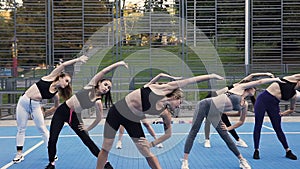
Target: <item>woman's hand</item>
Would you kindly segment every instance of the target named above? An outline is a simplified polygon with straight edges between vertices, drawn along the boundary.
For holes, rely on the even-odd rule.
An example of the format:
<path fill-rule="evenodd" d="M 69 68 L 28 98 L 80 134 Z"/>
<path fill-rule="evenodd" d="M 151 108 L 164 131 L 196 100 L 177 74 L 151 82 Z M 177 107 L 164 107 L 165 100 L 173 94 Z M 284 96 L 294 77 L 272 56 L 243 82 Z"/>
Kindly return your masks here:
<path fill-rule="evenodd" d="M 276 78 L 275 77 L 272 73 L 267 72 L 266 75 L 272 78 Z"/>
<path fill-rule="evenodd" d="M 88 59 L 89 58 L 85 55 L 83 55 L 79 57 L 78 60 L 80 62 L 86 63 L 86 62 Z"/>
<path fill-rule="evenodd" d="M 276 82 L 284 83 L 286 82 L 282 81 L 279 77 L 275 78 L 274 78 Z"/>
<path fill-rule="evenodd" d="M 138 144 L 144 146 L 148 148 L 151 148 L 151 143 L 149 143 L 147 139 L 144 137 L 140 137 L 138 141 Z"/>
<path fill-rule="evenodd" d="M 128 64 L 123 61 L 119 61 L 119 65 L 120 64 L 125 67 L 128 68 Z"/>
<path fill-rule="evenodd" d="M 81 123 L 78 125 L 78 129 L 81 131 L 87 131 L 87 129 L 83 123 Z"/>
<path fill-rule="evenodd" d="M 220 122 L 222 123 L 220 125 L 222 126 L 220 126 L 222 130 L 227 131 L 228 131 L 228 129 L 224 122 Z"/>
<path fill-rule="evenodd" d="M 213 73 L 214 74 L 209 75 L 211 76 L 211 78 L 220 80 L 224 80 L 224 77 L 221 76 Z"/>

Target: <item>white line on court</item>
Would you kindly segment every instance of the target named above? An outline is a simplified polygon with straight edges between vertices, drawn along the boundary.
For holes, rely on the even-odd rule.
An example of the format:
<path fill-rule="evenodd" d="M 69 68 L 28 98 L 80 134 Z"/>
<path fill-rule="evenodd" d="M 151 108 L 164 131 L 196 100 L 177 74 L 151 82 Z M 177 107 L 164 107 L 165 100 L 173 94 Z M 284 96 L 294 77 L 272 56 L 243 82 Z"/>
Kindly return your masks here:
<path fill-rule="evenodd" d="M 78 135 L 74 134 L 69 134 L 67 135 L 61 135 L 58 137 L 63 138 L 78 137 Z M 269 129 L 273 131 L 274 132 L 261 132 L 261 134 L 273 134 L 275 133 L 273 129 L 269 127 L 265 126 L 262 126 Z M 15 136 L 0 136 L 0 139 L 11 139 L 16 138 Z M 172 133 L 172 135 L 186 135 L 189 133 L 185 133 L 177 132 L 176 133 Z M 238 134 L 246 135 L 249 134 L 253 134 L 253 132 L 238 132 Z M 300 134 L 300 131 L 295 131 L 297 132 L 283 132 L 286 134 Z M 25 137 L 29 139 L 32 138 L 41 138 L 41 136 L 27 136 Z M 102 138 L 103 134 L 90 134 L 90 136 L 101 136 Z M 202 132 L 198 132 L 198 135 L 203 134 L 205 133 Z M 211 134 L 219 134 L 216 132 L 211 132 Z M 163 133 L 157 133 L 155 134 L 160 135 L 165 134 Z M 124 133 L 124 135 L 129 135 L 126 133 Z M 151 135 L 147 133 L 147 134 L 144 135 Z M 118 134 L 115 135 L 118 136 Z M 0 169 L 2 169 L 1 167 Z"/>
<path fill-rule="evenodd" d="M 262 125 L 263 127 L 273 131 L 276 131 L 274 129 L 265 125 Z"/>
<path fill-rule="evenodd" d="M 24 157 L 31 152 L 37 148 L 45 142 L 43 141 L 41 141 L 35 145 L 23 153 L 23 155 Z M 11 162 L 0 168 L 2 169 L 6 169 L 14 164 L 12 161 Z"/>

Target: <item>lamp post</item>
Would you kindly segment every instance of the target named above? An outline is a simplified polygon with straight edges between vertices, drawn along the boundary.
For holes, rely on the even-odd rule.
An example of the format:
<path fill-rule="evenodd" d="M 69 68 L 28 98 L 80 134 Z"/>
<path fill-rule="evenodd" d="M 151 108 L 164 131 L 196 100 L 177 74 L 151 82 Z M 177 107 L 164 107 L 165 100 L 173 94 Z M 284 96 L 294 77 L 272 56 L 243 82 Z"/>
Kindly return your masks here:
<path fill-rule="evenodd" d="M 17 66 L 18 68 L 18 61 L 17 63 L 18 59 L 17 61 L 18 54 L 17 45 L 17 39 L 15 36 L 12 43 L 12 66 L 13 70 L 12 68 L 13 77 L 17 77 L 18 75 Z"/>

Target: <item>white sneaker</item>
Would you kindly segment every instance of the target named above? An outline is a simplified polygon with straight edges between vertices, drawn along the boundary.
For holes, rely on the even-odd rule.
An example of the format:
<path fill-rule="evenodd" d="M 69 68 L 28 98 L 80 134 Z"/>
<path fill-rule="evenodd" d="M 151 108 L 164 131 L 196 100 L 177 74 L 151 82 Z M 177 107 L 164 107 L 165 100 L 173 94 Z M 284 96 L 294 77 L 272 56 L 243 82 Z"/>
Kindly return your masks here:
<path fill-rule="evenodd" d="M 237 146 L 247 148 L 248 146 L 242 139 L 238 139 L 240 140 L 236 142 L 236 144 Z"/>
<path fill-rule="evenodd" d="M 209 148 L 211 147 L 210 140 L 208 139 L 206 139 L 204 143 L 204 147 Z"/>
<path fill-rule="evenodd" d="M 55 154 L 54 160 L 57 161 L 58 160 L 58 156 L 56 155 Z"/>
<path fill-rule="evenodd" d="M 188 162 L 189 161 L 184 159 L 183 158 L 182 163 L 181 169 L 189 169 Z"/>
<path fill-rule="evenodd" d="M 13 160 L 14 163 L 19 163 L 24 160 L 24 157 L 22 153 L 17 153 Z"/>
<path fill-rule="evenodd" d="M 163 144 L 161 143 L 160 143 L 155 146 L 158 148 L 163 148 Z"/>
<path fill-rule="evenodd" d="M 120 141 L 118 141 L 116 145 L 117 150 L 118 149 L 122 149 L 122 142 Z"/>
<path fill-rule="evenodd" d="M 250 166 L 245 158 L 241 158 L 240 161 L 240 168 L 243 169 L 251 169 L 251 166 Z"/>

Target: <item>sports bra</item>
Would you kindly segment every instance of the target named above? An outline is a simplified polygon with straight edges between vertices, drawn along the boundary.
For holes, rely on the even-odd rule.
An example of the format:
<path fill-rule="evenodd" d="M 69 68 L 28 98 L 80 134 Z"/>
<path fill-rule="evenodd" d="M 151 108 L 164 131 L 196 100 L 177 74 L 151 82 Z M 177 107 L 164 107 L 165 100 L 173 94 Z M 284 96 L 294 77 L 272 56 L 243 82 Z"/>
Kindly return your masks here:
<path fill-rule="evenodd" d="M 82 109 L 86 109 L 90 108 L 94 106 L 96 101 L 98 100 L 96 99 L 93 101 L 90 100 L 90 98 L 89 93 L 91 92 L 95 92 L 93 91 L 94 89 L 95 88 L 92 88 L 88 89 L 83 89 L 77 92 L 75 95 L 77 98 Z"/>
<path fill-rule="evenodd" d="M 141 94 L 142 107 L 142 111 L 146 113 L 151 115 L 155 115 L 159 114 L 165 110 L 167 108 L 162 108 L 161 110 L 157 110 L 156 107 L 156 105 L 157 101 L 158 101 L 165 97 L 166 96 L 160 95 L 158 95 L 153 92 L 152 91 L 149 87 L 144 88 L 143 86 L 140 90 Z"/>
<path fill-rule="evenodd" d="M 233 108 L 234 111 L 238 111 L 242 110 L 243 106 L 242 108 L 241 102 L 241 98 L 242 100 L 241 96 L 228 92 L 225 93 L 227 96 L 231 101 Z"/>
<path fill-rule="evenodd" d="M 296 85 L 296 83 L 291 82 L 285 79 L 280 79 L 285 82 L 287 83 L 282 83 L 278 82 L 280 89 L 281 94 L 281 98 L 282 100 L 286 100 L 286 101 L 293 97 L 296 93 L 295 87 Z"/>
<path fill-rule="evenodd" d="M 58 91 L 54 92 L 56 93 L 51 93 L 49 90 L 50 87 L 53 81 L 45 81 L 41 79 L 37 82 L 36 83 L 36 84 L 39 90 L 42 97 L 42 99 L 50 99 L 55 96 Z"/>

